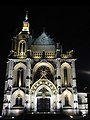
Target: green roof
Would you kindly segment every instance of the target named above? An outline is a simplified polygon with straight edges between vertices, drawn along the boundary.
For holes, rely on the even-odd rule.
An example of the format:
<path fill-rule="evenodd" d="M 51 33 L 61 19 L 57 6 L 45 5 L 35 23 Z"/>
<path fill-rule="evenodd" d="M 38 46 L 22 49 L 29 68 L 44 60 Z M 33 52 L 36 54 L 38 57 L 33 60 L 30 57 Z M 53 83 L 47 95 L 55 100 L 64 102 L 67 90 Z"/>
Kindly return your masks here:
<path fill-rule="evenodd" d="M 54 45 L 55 44 L 53 40 L 53 38 L 52 40 L 49 36 L 48 37 L 44 31 L 37 39 L 33 41 L 33 44 L 36 45 Z"/>

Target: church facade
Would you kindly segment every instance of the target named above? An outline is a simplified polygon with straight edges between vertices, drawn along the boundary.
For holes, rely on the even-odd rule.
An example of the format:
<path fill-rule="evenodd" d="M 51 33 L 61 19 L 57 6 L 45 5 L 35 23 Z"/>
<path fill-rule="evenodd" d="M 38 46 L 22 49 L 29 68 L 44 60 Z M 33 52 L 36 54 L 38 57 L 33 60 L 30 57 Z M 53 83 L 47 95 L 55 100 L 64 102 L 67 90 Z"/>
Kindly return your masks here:
<path fill-rule="evenodd" d="M 2 113 L 3 116 L 11 116 L 9 115 L 17 116 L 21 114 L 26 111 L 27 111 L 32 114 L 42 114 L 46 113 L 59 114 L 61 110 L 66 114 L 73 115 L 75 115 L 80 113 L 85 116 L 88 112 L 88 108 L 87 93 L 78 93 L 77 89 L 76 74 L 75 63 L 76 59 L 74 58 L 73 57 L 73 50 L 63 53 L 62 48 L 59 43 L 55 43 L 44 31 L 38 38 L 33 38 L 29 30 L 30 25 L 28 20 L 28 16 L 27 13 L 25 19 L 23 22 L 23 26 L 21 32 L 13 38 L 12 43 L 12 48 L 8 57 L 6 72 L 6 76 L 4 92 L 3 108 Z"/>

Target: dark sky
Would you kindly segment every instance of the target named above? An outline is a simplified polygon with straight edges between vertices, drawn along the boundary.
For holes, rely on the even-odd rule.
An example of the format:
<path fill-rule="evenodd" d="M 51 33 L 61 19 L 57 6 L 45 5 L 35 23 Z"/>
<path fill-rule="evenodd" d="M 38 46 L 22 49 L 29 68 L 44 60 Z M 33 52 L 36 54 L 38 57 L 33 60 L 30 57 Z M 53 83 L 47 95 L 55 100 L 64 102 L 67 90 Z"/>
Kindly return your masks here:
<path fill-rule="evenodd" d="M 63 47 L 64 51 L 68 51 L 73 49 L 75 51 L 74 56 L 77 60 L 76 61 L 76 71 L 77 79 L 78 91 L 84 91 L 84 87 L 87 87 L 86 91 L 89 92 L 90 90 L 90 43 L 89 44 L 90 38 L 90 34 L 89 36 L 90 28 L 90 6 L 86 5 L 76 4 L 71 5 L 67 4 L 63 4 L 59 5 L 55 4 L 46 4 L 40 5 L 39 3 L 37 4 L 30 4 L 20 5 L 14 4 L 1 4 L 0 7 L 0 95 L 2 98 L 3 94 L 4 84 L 5 78 L 7 55 L 8 57 L 9 52 L 11 49 L 11 38 L 17 34 L 22 28 L 22 23 L 25 17 L 25 11 L 28 10 L 29 14 L 30 28 L 31 34 L 33 30 L 33 32 L 36 39 L 39 36 L 43 30 L 44 27 L 46 32 L 55 42 L 60 42 L 60 43 Z"/>

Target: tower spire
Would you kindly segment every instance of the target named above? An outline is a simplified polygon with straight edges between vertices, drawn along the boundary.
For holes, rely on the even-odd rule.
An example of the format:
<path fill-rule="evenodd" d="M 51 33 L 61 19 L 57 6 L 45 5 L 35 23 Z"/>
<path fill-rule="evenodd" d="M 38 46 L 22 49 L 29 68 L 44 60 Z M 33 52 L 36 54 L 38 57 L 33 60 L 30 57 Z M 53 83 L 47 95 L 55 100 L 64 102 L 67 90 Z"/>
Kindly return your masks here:
<path fill-rule="evenodd" d="M 26 11 L 25 21 L 29 20 L 28 19 L 28 11 Z"/>
<path fill-rule="evenodd" d="M 25 20 L 23 22 L 23 26 L 22 31 L 26 31 L 29 32 L 29 27 L 30 25 L 28 21 L 28 11 L 26 11 L 26 12 Z"/>

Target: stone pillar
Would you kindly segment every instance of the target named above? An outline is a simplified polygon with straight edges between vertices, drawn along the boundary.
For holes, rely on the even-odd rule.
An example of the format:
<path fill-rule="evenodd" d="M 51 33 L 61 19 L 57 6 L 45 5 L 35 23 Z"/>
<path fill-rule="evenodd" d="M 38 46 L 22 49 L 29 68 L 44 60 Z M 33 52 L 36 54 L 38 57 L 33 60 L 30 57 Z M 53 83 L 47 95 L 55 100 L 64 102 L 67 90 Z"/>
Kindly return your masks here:
<path fill-rule="evenodd" d="M 26 96 L 28 97 L 25 98 L 26 102 L 26 108 L 29 109 L 30 107 L 30 91 L 31 77 L 31 60 L 32 59 L 28 58 L 26 60 L 27 67 L 26 68 L 26 82 L 25 80 L 26 88 Z"/>
<path fill-rule="evenodd" d="M 31 98 L 30 105 L 31 111 L 33 111 L 34 113 L 35 109 L 35 95 L 33 94 L 29 97 Z"/>
<path fill-rule="evenodd" d="M 61 87 L 61 83 L 60 70 L 60 59 L 58 57 L 56 60 L 56 71 L 57 83 L 57 89 L 60 85 Z"/>
<path fill-rule="evenodd" d="M 78 109 L 78 104 L 77 91 L 76 78 L 75 63 L 75 60 L 77 59 L 73 59 L 71 64 L 72 68 L 72 81 L 73 93 L 74 103 L 74 107 L 73 105 L 75 113 L 77 113 Z"/>
<path fill-rule="evenodd" d="M 71 67 L 72 65 L 72 76 L 74 80 L 76 77 L 75 64 L 75 59 L 73 59 L 72 62 Z"/>
<path fill-rule="evenodd" d="M 77 94 L 77 90 L 75 94 L 73 91 L 74 103 L 74 107 L 73 105 L 74 111 L 74 113 L 77 114 L 78 112 L 78 103 Z"/>
<path fill-rule="evenodd" d="M 27 62 L 26 75 L 26 87 L 27 85 L 30 89 L 31 77 L 31 59 L 27 58 Z"/>
<path fill-rule="evenodd" d="M 4 101 L 8 100 L 7 101 L 7 105 L 8 109 L 6 110 L 9 110 L 10 113 L 11 103 L 11 99 L 12 91 L 12 87 L 13 73 L 13 63 L 14 63 L 12 59 L 8 59 L 10 60 L 7 62 L 6 76 L 5 86 L 6 96 L 4 93 Z M 3 104 L 3 110 L 4 108 L 4 102 Z M 5 104 L 6 104 L 6 103 L 5 102 Z"/>
<path fill-rule="evenodd" d="M 9 60 L 9 61 L 8 65 L 9 63 L 8 70 L 8 78 L 13 78 L 13 61 L 11 60 Z"/>
<path fill-rule="evenodd" d="M 9 109 L 10 107 L 11 100 L 12 88 L 12 84 L 13 80 L 12 82 L 13 78 L 13 62 L 14 64 L 13 60 L 10 59 L 7 64 L 7 73 L 8 71 L 7 76 L 7 80 L 8 78 L 7 85 L 7 89 L 9 96 Z M 7 96 L 8 96 L 8 95 L 7 94 Z"/>
<path fill-rule="evenodd" d="M 27 58 L 27 74 L 26 75 L 30 77 L 31 77 L 31 59 L 29 58 Z"/>
<path fill-rule="evenodd" d="M 61 103 L 60 99 L 61 95 L 61 82 L 60 69 L 60 61 L 61 63 L 60 58 L 57 58 L 56 61 L 56 72 L 57 84 L 57 93 L 58 91 L 57 96 L 57 110 L 59 111 L 61 107 Z"/>

